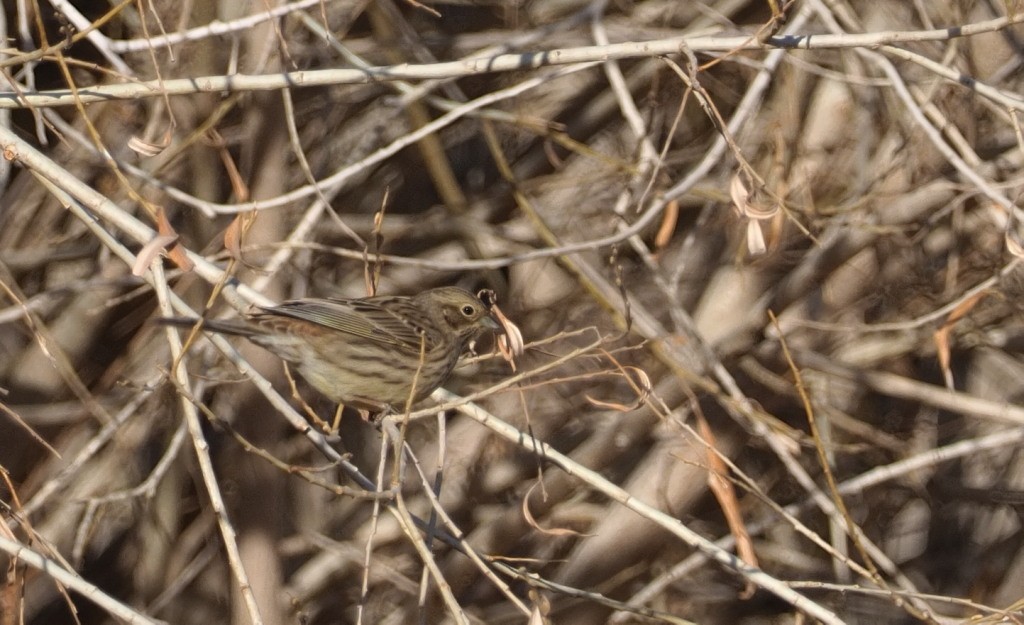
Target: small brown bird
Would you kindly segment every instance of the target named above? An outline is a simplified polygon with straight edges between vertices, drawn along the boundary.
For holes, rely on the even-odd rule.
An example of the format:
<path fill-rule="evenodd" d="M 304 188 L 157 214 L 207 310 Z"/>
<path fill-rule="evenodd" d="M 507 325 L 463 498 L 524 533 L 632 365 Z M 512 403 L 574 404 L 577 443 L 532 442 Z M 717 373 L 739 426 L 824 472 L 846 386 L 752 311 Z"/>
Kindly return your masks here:
<path fill-rule="evenodd" d="M 501 330 L 488 307 L 476 296 L 460 288 L 443 287 L 428 290 L 414 296 L 380 296 L 351 299 L 299 299 L 264 308 L 240 321 L 202 320 L 201 327 L 205 330 L 244 337 L 296 366 L 300 375 L 322 394 L 336 402 L 373 412 L 403 409 L 410 397 L 415 401 L 425 398 L 447 380 L 469 341 L 486 330 Z M 198 319 L 170 318 L 161 322 L 184 327 L 195 325 Z"/>

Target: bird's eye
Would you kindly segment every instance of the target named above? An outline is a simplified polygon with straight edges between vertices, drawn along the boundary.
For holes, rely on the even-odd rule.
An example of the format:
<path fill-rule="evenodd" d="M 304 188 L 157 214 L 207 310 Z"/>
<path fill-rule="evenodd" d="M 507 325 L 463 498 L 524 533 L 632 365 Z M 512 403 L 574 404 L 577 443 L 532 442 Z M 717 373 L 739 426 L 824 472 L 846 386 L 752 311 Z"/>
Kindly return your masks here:
<path fill-rule="evenodd" d="M 476 313 L 476 309 L 471 305 L 464 305 L 461 310 L 462 314 L 468 317 Z"/>

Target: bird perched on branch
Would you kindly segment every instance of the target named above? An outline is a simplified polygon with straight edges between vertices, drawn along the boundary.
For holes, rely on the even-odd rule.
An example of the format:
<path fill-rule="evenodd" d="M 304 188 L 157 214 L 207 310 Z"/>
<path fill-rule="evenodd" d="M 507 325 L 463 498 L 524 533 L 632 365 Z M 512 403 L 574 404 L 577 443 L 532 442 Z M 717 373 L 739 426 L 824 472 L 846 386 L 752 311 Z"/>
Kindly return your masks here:
<path fill-rule="evenodd" d="M 424 398 L 446 382 L 469 341 L 486 331 L 498 331 L 502 328 L 492 315 L 493 293 L 486 304 L 468 291 L 453 286 L 427 290 L 415 296 L 378 296 L 352 299 L 314 298 L 288 301 L 274 307 L 263 307 L 243 320 L 213 320 L 190 318 L 164 318 L 160 322 L 181 327 L 200 325 L 201 329 L 224 334 L 242 336 L 295 366 L 302 377 L 321 393 L 335 402 L 372 412 L 383 412 L 403 408 L 410 399 L 414 402 Z"/>

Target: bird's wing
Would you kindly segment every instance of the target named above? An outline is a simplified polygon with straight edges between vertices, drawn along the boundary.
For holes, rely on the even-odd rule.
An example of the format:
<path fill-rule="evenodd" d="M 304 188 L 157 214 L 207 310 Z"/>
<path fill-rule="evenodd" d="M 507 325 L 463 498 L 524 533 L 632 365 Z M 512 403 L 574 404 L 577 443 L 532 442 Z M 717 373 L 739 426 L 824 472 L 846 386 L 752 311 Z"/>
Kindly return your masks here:
<path fill-rule="evenodd" d="M 404 346 L 419 350 L 424 329 L 421 324 L 423 315 L 407 299 L 383 296 L 378 298 L 348 299 L 319 299 L 315 298 L 287 301 L 277 306 L 262 309 L 261 315 L 284 316 L 307 321 L 358 337 L 398 346 Z"/>

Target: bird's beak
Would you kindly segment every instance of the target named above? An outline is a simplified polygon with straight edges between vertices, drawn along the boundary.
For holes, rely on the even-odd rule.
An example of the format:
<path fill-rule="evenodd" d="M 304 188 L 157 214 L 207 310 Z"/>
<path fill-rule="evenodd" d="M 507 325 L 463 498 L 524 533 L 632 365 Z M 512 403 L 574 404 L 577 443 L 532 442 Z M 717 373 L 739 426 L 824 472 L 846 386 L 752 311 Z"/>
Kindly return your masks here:
<path fill-rule="evenodd" d="M 484 317 L 483 316 L 482 321 L 483 325 L 488 329 L 495 331 L 499 331 L 503 330 L 502 326 L 490 315 L 488 315 Z"/>

